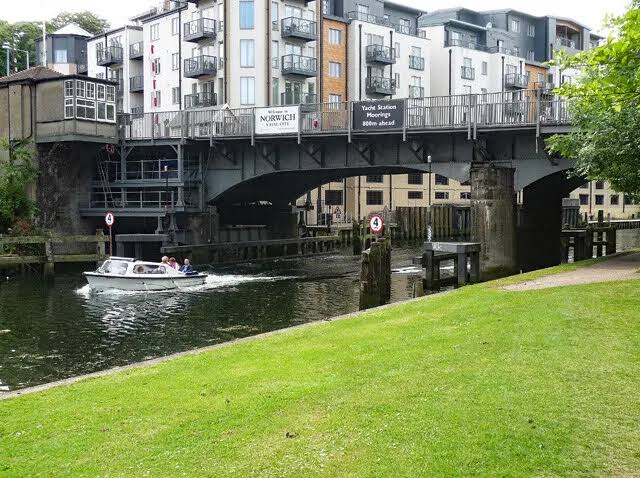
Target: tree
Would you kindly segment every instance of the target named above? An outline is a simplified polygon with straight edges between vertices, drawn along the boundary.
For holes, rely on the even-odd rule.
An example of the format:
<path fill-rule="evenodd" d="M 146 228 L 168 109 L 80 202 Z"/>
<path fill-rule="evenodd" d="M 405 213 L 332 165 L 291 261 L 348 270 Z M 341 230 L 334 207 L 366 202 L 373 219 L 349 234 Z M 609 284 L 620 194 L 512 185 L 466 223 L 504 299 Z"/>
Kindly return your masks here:
<path fill-rule="evenodd" d="M 88 32 L 95 35 L 108 29 L 110 25 L 108 21 L 88 11 L 74 13 L 68 12 L 63 12 L 59 14 L 48 23 L 53 31 L 54 31 L 67 25 L 70 23 L 75 23 Z"/>
<path fill-rule="evenodd" d="M 20 220 L 31 222 L 35 211 L 35 204 L 28 196 L 28 189 L 33 183 L 37 175 L 37 170 L 33 163 L 34 153 L 32 145 L 26 142 L 19 142 L 11 145 L 7 139 L 1 139 L 0 144 L 0 233 L 5 233 L 8 229 L 14 227 Z"/>
<path fill-rule="evenodd" d="M 590 179 L 608 180 L 615 190 L 640 198 L 640 0 L 633 0 L 629 10 L 622 16 L 608 20 L 612 33 L 603 45 L 574 56 L 561 55 L 553 62 L 563 68 L 577 68 L 582 71 L 579 82 L 561 86 L 559 93 L 568 98 L 575 132 L 565 135 L 555 135 L 547 142 L 550 152 L 577 159 L 577 172 Z"/>

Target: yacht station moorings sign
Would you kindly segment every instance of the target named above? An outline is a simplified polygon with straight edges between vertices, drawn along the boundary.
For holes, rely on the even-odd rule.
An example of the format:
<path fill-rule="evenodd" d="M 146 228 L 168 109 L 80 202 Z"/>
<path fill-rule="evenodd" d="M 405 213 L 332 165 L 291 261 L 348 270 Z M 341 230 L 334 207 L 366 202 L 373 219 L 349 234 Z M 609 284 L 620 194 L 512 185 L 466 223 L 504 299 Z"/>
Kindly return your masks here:
<path fill-rule="evenodd" d="M 260 135 L 282 134 L 293 133 L 298 133 L 300 125 L 299 122 L 299 106 L 287 106 L 283 107 L 277 107 L 255 108 L 255 134 Z"/>
<path fill-rule="evenodd" d="M 404 115 L 404 100 L 389 100 L 387 101 L 375 101 L 357 102 L 353 104 L 353 129 L 358 130 L 389 129 L 398 129 L 403 127 Z"/>

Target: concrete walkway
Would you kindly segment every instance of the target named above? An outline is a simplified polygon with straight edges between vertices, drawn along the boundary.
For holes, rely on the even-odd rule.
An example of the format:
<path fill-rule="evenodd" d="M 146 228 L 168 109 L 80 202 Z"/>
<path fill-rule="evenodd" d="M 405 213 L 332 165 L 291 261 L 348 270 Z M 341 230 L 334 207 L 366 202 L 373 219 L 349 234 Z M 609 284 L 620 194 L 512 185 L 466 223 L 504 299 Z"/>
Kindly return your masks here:
<path fill-rule="evenodd" d="M 541 289 L 564 286 L 605 282 L 636 279 L 640 279 L 640 253 L 621 255 L 599 263 L 570 272 L 561 273 L 504 287 L 505 290 L 516 291 L 536 290 Z"/>

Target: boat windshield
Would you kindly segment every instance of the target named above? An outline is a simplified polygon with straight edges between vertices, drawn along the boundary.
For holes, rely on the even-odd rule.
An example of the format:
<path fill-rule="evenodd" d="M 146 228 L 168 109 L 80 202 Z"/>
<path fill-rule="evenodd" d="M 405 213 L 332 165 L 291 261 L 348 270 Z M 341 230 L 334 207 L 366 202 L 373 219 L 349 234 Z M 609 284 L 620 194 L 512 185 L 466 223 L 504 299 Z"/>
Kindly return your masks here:
<path fill-rule="evenodd" d="M 125 275 L 127 271 L 127 262 L 113 261 L 108 260 L 103 263 L 103 265 L 99 268 L 99 272 L 107 274 Z"/>
<path fill-rule="evenodd" d="M 166 269 L 164 266 L 149 264 L 138 264 L 134 266 L 133 272 L 136 274 L 166 274 Z"/>

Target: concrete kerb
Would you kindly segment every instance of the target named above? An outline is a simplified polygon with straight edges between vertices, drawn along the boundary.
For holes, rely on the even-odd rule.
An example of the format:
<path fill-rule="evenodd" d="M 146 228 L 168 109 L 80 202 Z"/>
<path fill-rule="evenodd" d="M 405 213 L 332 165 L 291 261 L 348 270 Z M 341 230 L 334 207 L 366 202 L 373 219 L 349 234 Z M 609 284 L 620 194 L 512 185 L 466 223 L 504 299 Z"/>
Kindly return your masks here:
<path fill-rule="evenodd" d="M 422 301 L 456 292 L 456 289 L 439 293 L 399 302 L 384 305 L 379 307 L 335 317 L 311 322 L 238 339 L 206 347 L 198 348 L 123 366 L 119 366 L 96 372 L 73 377 L 53 382 L 10 392 L 0 392 L 0 401 L 48 390 L 54 388 L 71 385 L 83 381 L 108 376 L 119 373 L 153 366 L 176 359 L 200 354 L 244 343 L 263 339 L 272 336 L 283 334 L 302 329 L 318 326 L 328 322 L 347 320 L 406 304 Z"/>

